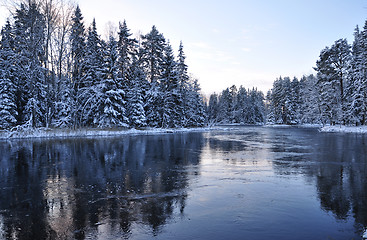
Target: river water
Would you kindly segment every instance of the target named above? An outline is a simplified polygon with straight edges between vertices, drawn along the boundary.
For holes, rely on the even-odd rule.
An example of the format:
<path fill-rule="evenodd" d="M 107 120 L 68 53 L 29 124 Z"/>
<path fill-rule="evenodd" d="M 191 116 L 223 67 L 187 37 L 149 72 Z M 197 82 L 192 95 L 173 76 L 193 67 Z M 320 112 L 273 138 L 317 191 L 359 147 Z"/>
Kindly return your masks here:
<path fill-rule="evenodd" d="M 0 142 L 0 239 L 225 239 L 360 239 L 367 225 L 367 135 L 352 134 L 319 133 L 317 129 L 297 128 L 234 127 L 227 129 L 204 132 L 174 133 L 103 138 L 85 138 Z"/>

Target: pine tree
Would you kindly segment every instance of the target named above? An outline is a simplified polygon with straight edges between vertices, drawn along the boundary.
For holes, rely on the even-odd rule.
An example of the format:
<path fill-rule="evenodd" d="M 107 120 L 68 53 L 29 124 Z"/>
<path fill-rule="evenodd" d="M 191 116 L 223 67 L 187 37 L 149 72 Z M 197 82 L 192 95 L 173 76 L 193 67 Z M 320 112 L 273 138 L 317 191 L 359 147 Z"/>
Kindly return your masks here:
<path fill-rule="evenodd" d="M 296 124 L 300 123 L 301 119 L 300 112 L 301 111 L 300 108 L 300 84 L 297 78 L 295 76 L 291 82 L 290 88 L 291 92 L 289 93 L 290 95 L 289 111 L 290 113 L 290 123 L 292 124 Z"/>
<path fill-rule="evenodd" d="M 130 29 L 128 29 L 125 19 L 122 24 L 120 23 L 119 27 L 119 31 L 118 35 L 119 37 L 117 45 L 118 55 L 118 68 L 119 72 L 118 79 L 119 80 L 118 84 L 121 86 L 118 86 L 126 92 L 129 87 L 129 79 L 128 81 L 129 67 L 131 66 L 132 62 L 132 58 L 136 53 L 136 48 L 137 42 L 135 39 L 131 38 L 132 34 L 130 33 Z"/>
<path fill-rule="evenodd" d="M 55 117 L 53 121 L 53 126 L 60 128 L 67 128 L 72 126 L 73 125 L 73 121 L 72 116 L 74 103 L 73 102 L 73 92 L 71 80 L 64 76 L 60 77 L 62 78 L 58 78 L 58 85 L 59 85 L 56 98 L 57 100 L 55 103 Z"/>
<path fill-rule="evenodd" d="M 214 94 L 211 94 L 209 98 L 208 111 L 207 109 L 208 119 L 209 124 L 214 124 L 218 122 L 218 96 L 215 92 Z"/>
<path fill-rule="evenodd" d="M 350 46 L 344 38 L 336 41 L 331 48 L 326 47 L 320 54 L 320 59 L 316 62 L 317 67 L 315 69 L 318 73 L 318 84 L 321 94 L 321 100 L 322 110 L 324 118 L 327 118 L 330 124 L 341 123 L 346 123 L 346 118 L 345 113 L 346 109 L 345 90 L 345 84 L 347 77 L 347 69 L 349 68 L 350 54 Z"/>
<path fill-rule="evenodd" d="M 187 117 L 188 115 L 187 121 L 184 127 L 200 127 L 204 126 L 206 121 L 205 106 L 202 95 L 201 96 L 200 90 L 201 92 L 200 86 L 198 82 L 198 79 L 194 78 L 191 82 L 188 94 L 189 96 L 189 106 L 190 106 L 187 110 Z"/>
<path fill-rule="evenodd" d="M 129 78 L 130 82 L 130 88 L 128 92 L 128 107 L 130 126 L 137 128 L 141 128 L 146 126 L 146 119 L 144 107 L 144 97 L 143 99 L 144 91 L 144 85 L 146 85 L 146 77 L 142 68 L 140 62 L 138 58 L 133 56 L 132 65 L 130 69 L 130 74 Z"/>
<path fill-rule="evenodd" d="M 14 45 L 14 41 L 12 33 L 12 29 L 8 20 L 1 32 L 0 53 L 0 129 L 8 129 L 14 126 L 17 122 L 17 115 L 18 115 L 16 103 L 16 77 L 16 68 L 14 64 L 15 58 L 15 54 L 13 50 Z"/>
<path fill-rule="evenodd" d="M 188 103 L 187 97 L 188 97 L 189 82 L 188 67 L 186 63 L 186 58 L 185 54 L 183 50 L 183 45 L 181 40 L 179 47 L 179 49 L 177 58 L 177 62 L 176 69 L 177 67 L 178 87 L 179 87 L 178 94 L 178 101 L 180 105 L 178 114 L 181 116 L 181 121 L 180 125 L 183 126 L 186 121 L 187 123 L 187 109 L 190 107 L 186 104 Z"/>
<path fill-rule="evenodd" d="M 79 111 L 80 107 L 78 101 L 79 89 L 82 88 L 81 81 L 83 73 L 82 69 L 82 65 L 85 55 L 86 48 L 85 41 L 85 29 L 83 21 L 83 17 L 80 9 L 78 5 L 75 10 L 74 14 L 72 18 L 72 24 L 70 37 L 71 49 L 71 81 L 73 86 L 71 90 L 72 98 L 72 109 L 71 116 L 74 127 L 81 125 L 80 120 L 81 116 Z"/>
<path fill-rule="evenodd" d="M 117 47 L 117 43 L 111 35 L 110 37 L 105 54 L 105 66 L 103 70 L 102 80 L 98 89 L 100 90 L 100 98 L 96 108 L 97 112 L 97 122 L 98 126 L 103 128 L 120 127 L 128 127 L 128 120 L 125 107 L 126 104 L 122 97 L 126 95 L 123 89 L 119 88 L 118 79 L 118 69 L 117 62 L 118 56 Z"/>
<path fill-rule="evenodd" d="M 80 9 L 78 5 L 75 10 L 74 15 L 72 18 L 72 25 L 70 37 L 71 46 L 72 64 L 72 81 L 74 85 L 74 89 L 76 92 L 80 88 L 79 85 L 81 80 L 82 72 L 82 64 L 85 54 L 86 49 L 85 40 L 85 29 L 83 21 L 83 17 Z"/>
<path fill-rule="evenodd" d="M 354 36 L 354 40 L 352 48 L 352 54 L 350 68 L 350 74 L 349 74 L 347 91 L 346 95 L 351 97 L 347 100 L 348 105 L 347 107 L 347 111 L 345 115 L 349 117 L 348 119 L 350 123 L 353 123 L 357 125 L 361 124 L 362 125 L 366 124 L 367 112 L 367 67 L 365 57 L 367 57 L 367 20 L 363 31 L 361 33 L 357 25 Z"/>
<path fill-rule="evenodd" d="M 219 97 L 218 108 L 219 108 L 218 121 L 221 123 L 229 123 L 230 116 L 231 112 L 230 111 L 231 107 L 231 103 L 232 99 L 230 93 L 229 88 L 225 88 L 227 89 L 223 90 Z"/>
<path fill-rule="evenodd" d="M 47 69 L 43 68 L 42 66 L 45 60 L 45 23 L 44 16 L 40 13 L 39 8 L 35 2 L 30 1 L 28 5 L 22 4 L 15 14 L 15 48 L 18 55 L 18 66 L 21 66 L 21 72 L 19 78 L 18 87 L 22 87 L 24 91 L 20 91 L 20 99 L 19 104 L 24 105 L 18 108 L 22 110 L 21 115 L 21 120 L 26 126 L 33 127 L 45 126 L 46 120 L 45 118 L 46 114 L 46 79 Z"/>
<path fill-rule="evenodd" d="M 250 103 L 249 103 L 247 90 L 242 86 L 240 86 L 237 94 L 236 105 L 236 110 L 235 121 L 238 123 L 249 123 L 249 121 L 248 116 Z"/>
<path fill-rule="evenodd" d="M 160 100 L 162 103 L 160 113 L 161 111 L 162 121 L 161 126 L 164 128 L 174 128 L 180 126 L 181 121 L 180 119 L 181 107 L 181 103 L 179 93 L 179 84 L 178 75 L 176 69 L 176 64 L 173 53 L 172 49 L 169 43 L 165 46 L 162 68 L 162 73 L 159 84 Z"/>
<path fill-rule="evenodd" d="M 100 105 L 102 100 L 101 97 L 101 86 L 100 84 L 102 80 L 103 56 L 101 42 L 97 32 L 95 19 L 92 24 L 88 31 L 86 46 L 87 48 L 82 66 L 83 75 L 80 81 L 77 98 L 79 107 L 80 115 L 81 113 L 80 120 L 83 126 L 94 126 L 98 125 L 97 115 L 102 113 L 100 112 L 95 112 L 97 105 Z"/>
<path fill-rule="evenodd" d="M 146 102 L 144 107 L 146 112 L 147 122 L 148 125 L 154 127 L 159 127 L 161 122 L 161 114 L 159 108 L 162 104 L 160 96 L 159 87 L 159 80 L 162 74 L 163 59 L 166 40 L 161 33 L 160 34 L 154 25 L 151 31 L 147 34 L 143 36 L 142 49 L 143 59 L 145 71 L 150 84 L 149 90 L 146 93 Z"/>
<path fill-rule="evenodd" d="M 320 105 L 320 97 L 319 90 L 316 86 L 318 81 L 314 75 L 310 75 L 308 76 L 303 76 L 300 81 L 300 100 L 301 104 L 300 107 L 301 119 L 301 123 L 308 124 L 321 124 Z"/>

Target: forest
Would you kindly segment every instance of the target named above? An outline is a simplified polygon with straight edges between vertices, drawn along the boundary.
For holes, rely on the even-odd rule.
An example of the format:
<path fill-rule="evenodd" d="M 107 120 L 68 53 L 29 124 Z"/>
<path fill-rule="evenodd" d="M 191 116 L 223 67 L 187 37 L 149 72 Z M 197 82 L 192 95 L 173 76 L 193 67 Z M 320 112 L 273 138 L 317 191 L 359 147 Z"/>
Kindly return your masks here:
<path fill-rule="evenodd" d="M 367 118 L 367 21 L 362 31 L 356 26 L 352 46 L 344 39 L 338 39 L 333 45 L 322 50 L 314 68 L 316 74 L 305 76 L 300 78 L 280 77 L 275 80 L 272 89 L 265 94 L 255 88 L 247 89 L 242 86 L 238 88 L 234 85 L 218 93 L 213 93 L 207 98 L 202 95 L 198 79 L 189 74 L 182 41 L 176 55 L 168 40 L 153 26 L 150 32 L 134 37 L 127 25 L 126 21 L 120 22 L 116 39 L 111 32 L 108 40 L 102 39 L 97 31 L 95 19 L 90 26 L 85 26 L 80 8 L 63 1 L 57 3 L 39 0 L 24 1 L 14 8 L 12 16 L 2 28 L 0 43 L 0 129 L 39 128 L 142 128 L 146 127 L 163 128 L 199 127 L 207 125 L 235 123 L 244 124 L 321 124 L 366 125 Z"/>
<path fill-rule="evenodd" d="M 211 94 L 208 109 L 208 121 L 217 121 L 223 123 L 245 123 L 250 124 L 257 123 L 294 125 L 299 124 L 357 125 L 367 125 L 367 20 L 362 32 L 357 25 L 354 34 L 354 40 L 351 46 L 345 38 L 335 41 L 333 45 L 322 50 L 314 68 L 316 73 L 301 78 L 279 77 L 273 83 L 273 88 L 267 92 L 265 97 L 255 89 L 251 91 L 247 91 L 242 88 L 237 92 L 235 86 L 225 90 L 220 94 Z"/>
<path fill-rule="evenodd" d="M 205 106 L 198 81 L 188 73 L 188 67 L 185 62 L 186 57 L 181 43 L 176 57 L 168 39 L 153 26 L 149 33 L 133 38 L 125 21 L 119 24 L 118 36 L 115 40 L 112 33 L 107 41 L 102 39 L 97 31 L 95 19 L 88 28 L 84 23 L 80 6 L 73 6 L 62 1 L 55 3 L 51 1 L 25 1 L 15 7 L 14 12 L 1 31 L 0 54 L 0 129 L 7 129 L 49 127 L 60 128 L 131 128 L 154 127 L 170 128 L 203 126 L 205 122 Z"/>
<path fill-rule="evenodd" d="M 291 81 L 289 77 L 279 78 L 273 83 L 273 89 L 267 93 L 268 108 L 267 121 L 272 123 L 291 124 L 305 124 L 309 123 L 328 124 L 333 125 L 337 124 L 346 125 L 366 125 L 367 107 L 367 20 L 362 32 L 357 25 L 354 34 L 354 40 L 352 45 L 348 44 L 347 39 L 338 39 L 332 46 L 324 48 L 321 52 L 315 68 L 316 76 L 311 75 L 302 77 L 299 81 L 296 77 Z"/>

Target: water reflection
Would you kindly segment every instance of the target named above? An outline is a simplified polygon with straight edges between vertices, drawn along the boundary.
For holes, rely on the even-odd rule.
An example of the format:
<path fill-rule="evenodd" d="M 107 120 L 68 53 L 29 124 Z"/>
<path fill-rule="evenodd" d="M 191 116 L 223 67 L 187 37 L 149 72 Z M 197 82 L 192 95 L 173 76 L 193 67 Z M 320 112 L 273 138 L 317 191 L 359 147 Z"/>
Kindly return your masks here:
<path fill-rule="evenodd" d="M 209 143 L 212 152 L 225 152 L 222 159 L 229 160 L 227 156 L 235 156 L 226 163 L 238 165 L 254 163 L 252 158 L 260 159 L 264 162 L 270 162 L 276 176 L 303 176 L 308 184 L 315 184 L 317 195 L 323 210 L 332 213 L 337 220 L 346 220 L 350 217 L 354 219 L 357 236 L 361 236 L 367 225 L 367 136 L 359 134 L 346 134 L 318 133 L 316 129 L 289 128 L 281 129 L 264 129 L 260 129 L 256 134 L 252 134 L 253 130 L 243 132 L 240 128 L 229 133 L 212 134 Z M 252 157 L 244 156 L 255 149 L 256 154 L 251 154 Z M 241 154 L 233 155 L 233 151 Z M 265 153 L 259 157 L 260 152 Z"/>
<path fill-rule="evenodd" d="M 367 224 L 367 136 L 355 134 L 322 134 L 313 129 L 246 127 L 225 131 L 215 131 L 207 133 L 189 133 L 98 139 L 82 139 L 4 142 L 0 143 L 0 239 L 134 239 L 167 238 L 186 239 L 198 236 L 209 239 L 237 239 L 244 235 L 252 239 L 268 239 L 272 238 L 287 239 L 351 239 L 360 236 Z M 341 222 L 346 225 L 334 227 Z M 353 229 L 348 229 L 351 220 Z"/>
<path fill-rule="evenodd" d="M 319 140 L 324 144 L 319 144 L 316 149 L 318 158 L 323 161 L 312 170 L 317 179 L 317 185 L 320 201 L 323 208 L 328 211 L 332 211 L 338 219 L 344 219 L 351 215 L 355 218 L 356 223 L 363 226 L 367 226 L 367 149 L 366 145 L 367 141 L 367 137 L 363 135 L 353 134 L 349 134 L 345 136 L 339 135 L 324 134 Z"/>
<path fill-rule="evenodd" d="M 123 235 L 126 239 L 135 231 L 145 231 L 157 234 L 162 226 L 167 223 L 174 214 L 183 214 L 190 179 L 198 175 L 199 154 L 203 140 L 202 134 L 196 134 L 185 134 L 146 136 L 136 136 L 112 139 L 85 139 L 11 142 L 1 143 L 0 174 L 0 238 L 13 239 L 81 239 Z"/>

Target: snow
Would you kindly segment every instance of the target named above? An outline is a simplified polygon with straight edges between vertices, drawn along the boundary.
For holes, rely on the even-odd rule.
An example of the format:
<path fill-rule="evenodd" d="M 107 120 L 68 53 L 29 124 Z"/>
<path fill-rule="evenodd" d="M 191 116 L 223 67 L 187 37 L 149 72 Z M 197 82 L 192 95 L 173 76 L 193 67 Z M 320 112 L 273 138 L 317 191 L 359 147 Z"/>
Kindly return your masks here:
<path fill-rule="evenodd" d="M 367 229 L 366 229 L 363 234 L 363 239 L 367 239 Z"/>
<path fill-rule="evenodd" d="M 266 124 L 265 127 L 274 128 L 287 128 L 291 127 L 304 128 L 320 128 L 323 126 L 320 124 L 300 124 L 294 125 L 278 124 Z"/>
<path fill-rule="evenodd" d="M 349 126 L 338 125 L 334 126 L 325 126 L 321 128 L 320 127 L 320 132 L 330 132 L 347 133 L 367 133 L 367 126 Z"/>
<path fill-rule="evenodd" d="M 226 130 L 226 128 L 220 128 L 205 127 L 201 128 L 182 128 L 174 129 L 152 128 L 148 128 L 143 130 L 131 129 L 122 130 L 94 129 L 78 129 L 74 130 L 68 129 L 60 129 L 40 128 L 16 129 L 12 131 L 8 131 L 6 130 L 0 131 L 0 140 L 23 139 L 46 138 L 60 138 L 83 137 L 98 137 L 113 136 L 136 135 L 141 135 L 162 134 L 169 133 L 192 132 L 204 132 L 214 130 Z"/>

